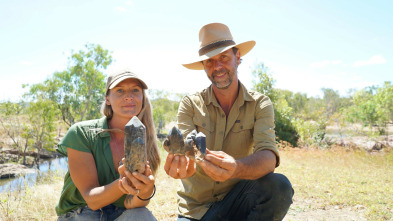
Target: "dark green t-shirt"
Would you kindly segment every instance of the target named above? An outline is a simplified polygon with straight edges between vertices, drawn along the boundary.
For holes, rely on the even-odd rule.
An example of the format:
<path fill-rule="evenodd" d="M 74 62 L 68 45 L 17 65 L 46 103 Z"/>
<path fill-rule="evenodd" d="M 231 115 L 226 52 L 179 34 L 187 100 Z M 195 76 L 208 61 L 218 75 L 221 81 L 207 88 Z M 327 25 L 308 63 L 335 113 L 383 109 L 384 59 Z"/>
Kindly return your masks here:
<path fill-rule="evenodd" d="M 109 132 L 102 132 L 102 129 L 108 129 L 106 116 L 102 118 L 77 123 L 70 127 L 70 128 L 65 136 L 58 145 L 57 151 L 67 157 L 67 148 L 71 148 L 83 152 L 91 153 L 96 164 L 98 178 L 100 186 L 106 185 L 119 178 L 119 174 L 115 171 L 110 144 L 110 136 Z M 69 171 L 65 174 L 63 189 L 58 203 L 56 206 L 56 211 L 57 215 L 61 215 L 80 207 L 87 205 L 85 201 L 77 188 L 71 178 Z M 124 207 L 124 200 L 126 195 L 124 195 L 112 204 L 118 207 Z"/>

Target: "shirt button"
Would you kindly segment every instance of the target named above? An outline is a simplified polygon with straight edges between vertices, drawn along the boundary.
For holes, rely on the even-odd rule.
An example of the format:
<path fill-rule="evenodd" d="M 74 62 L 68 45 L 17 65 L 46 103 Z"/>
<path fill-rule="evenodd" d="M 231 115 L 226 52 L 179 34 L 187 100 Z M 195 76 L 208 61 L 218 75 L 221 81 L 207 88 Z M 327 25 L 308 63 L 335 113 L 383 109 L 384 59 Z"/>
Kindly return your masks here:
<path fill-rule="evenodd" d="M 225 114 L 222 114 L 222 118 L 226 117 L 225 116 Z"/>
<path fill-rule="evenodd" d="M 202 126 L 205 127 L 206 127 L 206 123 L 203 123 Z"/>
<path fill-rule="evenodd" d="M 221 131 L 218 133 L 222 136 L 223 135 L 223 131 Z"/>
<path fill-rule="evenodd" d="M 240 129 L 243 129 L 243 126 L 240 126 Z"/>
<path fill-rule="evenodd" d="M 217 180 L 216 184 L 220 184 L 219 180 L 218 182 Z"/>

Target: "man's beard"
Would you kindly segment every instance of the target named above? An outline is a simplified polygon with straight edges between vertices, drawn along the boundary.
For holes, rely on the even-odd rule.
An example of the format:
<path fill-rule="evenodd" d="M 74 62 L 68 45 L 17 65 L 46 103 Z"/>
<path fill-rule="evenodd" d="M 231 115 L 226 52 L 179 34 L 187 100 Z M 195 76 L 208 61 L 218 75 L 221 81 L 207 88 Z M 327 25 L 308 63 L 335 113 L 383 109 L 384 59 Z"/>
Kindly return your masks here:
<path fill-rule="evenodd" d="M 234 70 L 231 71 L 227 69 L 222 69 L 218 71 L 213 71 L 212 76 L 208 76 L 211 82 L 219 89 L 227 89 L 231 85 L 233 81 L 233 76 L 236 74 L 234 73 L 236 70 L 232 71 Z M 218 82 L 214 80 L 215 76 L 223 73 L 226 73 L 228 77 L 224 82 Z"/>

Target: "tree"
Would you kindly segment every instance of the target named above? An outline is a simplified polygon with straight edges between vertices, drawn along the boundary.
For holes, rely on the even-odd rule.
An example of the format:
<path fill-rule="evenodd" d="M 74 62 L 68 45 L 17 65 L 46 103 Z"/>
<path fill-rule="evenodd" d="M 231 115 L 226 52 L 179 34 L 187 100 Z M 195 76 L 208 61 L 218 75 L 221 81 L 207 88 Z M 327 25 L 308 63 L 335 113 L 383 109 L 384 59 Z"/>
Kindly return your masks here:
<path fill-rule="evenodd" d="M 40 154 L 43 149 L 53 151 L 55 143 L 56 131 L 56 117 L 58 113 L 57 105 L 50 100 L 46 99 L 39 99 L 28 104 L 27 108 L 27 112 L 30 123 L 30 127 L 28 129 L 28 134 L 32 139 L 34 148 L 37 149 L 37 155 L 35 161 L 37 165 L 40 159 Z"/>
<path fill-rule="evenodd" d="M 111 64 L 112 58 L 109 51 L 103 48 L 99 45 L 90 44 L 86 44 L 86 51 L 73 52 L 69 60 L 69 65 L 65 71 L 59 72 L 55 72 L 52 77 L 41 83 L 32 85 L 29 92 L 25 96 L 34 100 L 38 98 L 51 100 L 57 107 L 60 111 L 64 122 L 69 126 L 73 124 L 77 121 L 82 121 L 88 119 L 98 118 L 100 115 L 100 105 L 104 100 L 105 84 L 103 71 Z"/>
<path fill-rule="evenodd" d="M 268 68 L 262 63 L 258 63 L 252 73 L 253 75 L 256 80 L 253 80 L 253 90 L 257 91 L 267 96 L 271 99 L 273 103 L 276 99 L 277 94 L 275 92 L 273 86 L 275 82 L 275 81 L 272 77 L 270 73 L 269 75 Z"/>
<path fill-rule="evenodd" d="M 322 88 L 323 94 L 323 98 L 325 109 L 326 118 L 329 119 L 330 119 L 331 116 L 339 110 L 340 106 L 340 97 L 338 92 L 333 90 L 334 89 L 326 88 Z"/>
<path fill-rule="evenodd" d="M 389 132 L 389 126 L 388 128 L 389 122 L 393 122 L 393 84 L 392 86 L 390 82 L 385 82 L 383 87 L 378 88 L 375 97 L 379 115 L 381 116 L 379 120 L 379 124 L 382 126 L 379 133 L 387 135 L 386 136 L 386 141 L 388 145 L 389 143 L 389 138 L 388 140 Z"/>
<path fill-rule="evenodd" d="M 152 102 L 153 110 L 153 117 L 154 121 L 157 131 L 158 134 L 161 134 L 163 129 L 167 122 L 176 121 L 176 117 L 178 108 L 179 106 L 179 102 L 170 100 L 169 97 L 173 96 L 168 92 L 167 92 L 160 90 L 149 90 L 149 94 L 151 95 L 152 99 L 151 104 Z M 178 97 L 182 95 L 176 94 L 175 97 Z"/>
<path fill-rule="evenodd" d="M 268 96 L 271 100 L 274 106 L 275 119 L 276 131 L 276 136 L 279 140 L 286 141 L 293 145 L 293 146 L 297 146 L 298 134 L 295 128 L 292 123 L 293 114 L 292 110 L 293 109 L 289 107 L 284 95 L 280 95 L 278 90 L 274 90 L 273 86 L 275 82 L 271 75 L 268 72 L 268 68 L 263 65 L 265 64 L 259 63 L 252 72 L 255 79 L 257 79 L 253 81 L 253 90 L 257 91 Z"/>
<path fill-rule="evenodd" d="M 23 121 L 21 111 L 22 113 L 23 108 L 23 104 L 21 103 L 14 103 L 10 101 L 5 102 L 1 103 L 0 107 L 1 111 L 0 119 L 0 123 L 7 136 L 11 139 L 14 146 L 18 151 L 18 161 L 19 159 L 19 154 L 22 150 L 23 148 L 22 140 L 23 140 L 21 135 L 23 130 Z M 25 158 L 24 161 L 25 163 Z"/>

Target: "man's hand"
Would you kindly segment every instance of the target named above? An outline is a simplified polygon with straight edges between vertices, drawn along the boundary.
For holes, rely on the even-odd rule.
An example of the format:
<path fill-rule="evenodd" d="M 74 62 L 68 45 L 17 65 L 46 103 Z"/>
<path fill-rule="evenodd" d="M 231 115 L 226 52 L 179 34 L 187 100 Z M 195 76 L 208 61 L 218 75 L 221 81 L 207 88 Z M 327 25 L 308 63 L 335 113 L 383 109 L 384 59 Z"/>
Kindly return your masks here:
<path fill-rule="evenodd" d="M 207 155 L 206 153 L 205 159 L 199 162 L 198 163 L 207 175 L 213 179 L 213 180 L 222 182 L 234 177 L 235 174 L 238 167 L 238 162 L 231 156 L 221 151 L 211 151 L 207 150 Z"/>
<path fill-rule="evenodd" d="M 164 167 L 164 169 L 168 175 L 176 179 L 184 179 L 190 177 L 195 174 L 196 169 L 196 165 L 194 160 L 183 155 L 180 155 L 168 154 Z"/>

